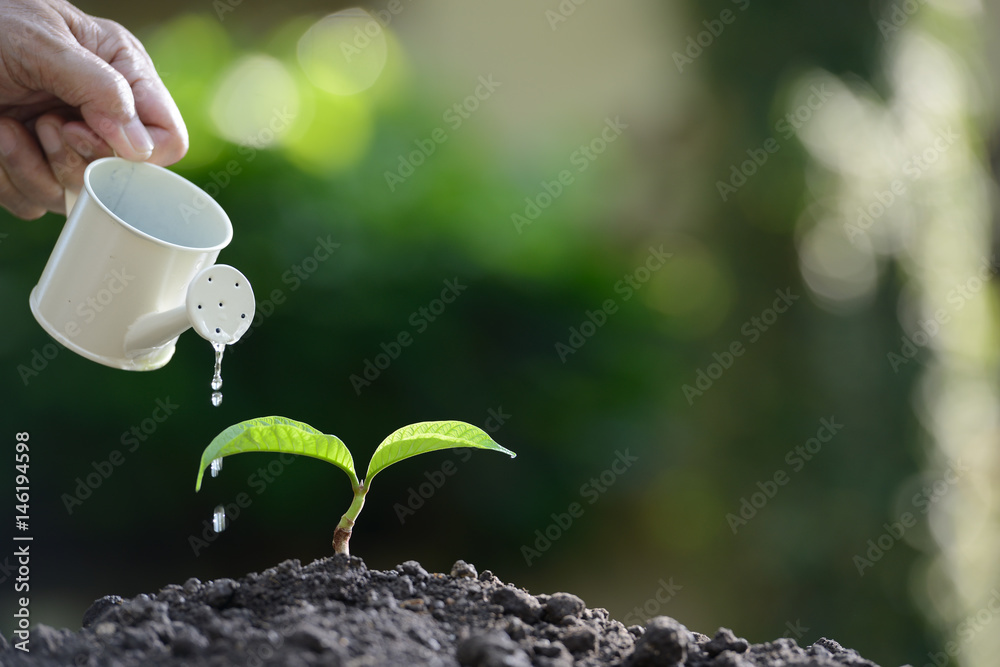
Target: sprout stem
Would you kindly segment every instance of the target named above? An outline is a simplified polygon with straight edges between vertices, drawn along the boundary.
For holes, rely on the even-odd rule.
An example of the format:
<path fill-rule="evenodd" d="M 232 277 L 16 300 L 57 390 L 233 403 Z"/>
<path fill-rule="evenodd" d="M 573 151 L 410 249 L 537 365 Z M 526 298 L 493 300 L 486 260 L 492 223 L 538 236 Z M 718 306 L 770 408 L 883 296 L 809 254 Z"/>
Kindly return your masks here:
<path fill-rule="evenodd" d="M 355 496 L 349 508 L 342 517 L 335 531 L 333 539 L 333 546 L 336 554 L 350 555 L 349 548 L 349 542 L 354 524 L 356 519 L 364 505 L 366 494 L 368 490 L 364 484 L 360 484 L 358 488 L 355 492 Z"/>

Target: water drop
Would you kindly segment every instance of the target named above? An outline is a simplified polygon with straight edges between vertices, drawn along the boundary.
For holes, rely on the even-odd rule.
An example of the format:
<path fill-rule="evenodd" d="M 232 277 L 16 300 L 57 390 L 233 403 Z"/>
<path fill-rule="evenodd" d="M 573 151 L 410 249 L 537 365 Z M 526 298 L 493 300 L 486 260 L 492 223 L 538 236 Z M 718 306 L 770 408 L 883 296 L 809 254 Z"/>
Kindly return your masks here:
<path fill-rule="evenodd" d="M 216 533 L 222 533 L 227 527 L 227 520 L 224 505 L 218 505 L 215 509 L 213 515 L 213 528 Z"/>
<path fill-rule="evenodd" d="M 210 473 L 213 478 L 217 477 L 222 468 L 223 462 L 223 458 L 217 458 L 211 461 L 210 468 Z"/>
<path fill-rule="evenodd" d="M 211 383 L 211 387 L 214 392 L 211 397 L 212 404 L 217 407 L 222 403 L 222 395 L 219 391 L 223 383 L 221 373 L 221 365 L 225 348 L 225 343 L 213 342 L 212 344 L 215 351 L 215 359 L 214 374 Z"/>

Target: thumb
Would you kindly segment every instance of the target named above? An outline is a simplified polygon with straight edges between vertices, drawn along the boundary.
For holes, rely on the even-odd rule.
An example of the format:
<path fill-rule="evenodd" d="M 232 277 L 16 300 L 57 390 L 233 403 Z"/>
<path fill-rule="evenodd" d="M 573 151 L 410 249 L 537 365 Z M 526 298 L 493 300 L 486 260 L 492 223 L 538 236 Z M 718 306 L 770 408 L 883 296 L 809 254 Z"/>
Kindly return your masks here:
<path fill-rule="evenodd" d="M 146 160 L 151 156 L 154 148 L 153 140 L 137 114 L 132 87 L 120 72 L 96 55 L 79 44 L 67 44 L 66 48 L 52 51 L 39 61 L 39 79 L 47 84 L 45 88 L 71 106 L 79 108 L 84 121 L 122 157 L 131 160 Z"/>

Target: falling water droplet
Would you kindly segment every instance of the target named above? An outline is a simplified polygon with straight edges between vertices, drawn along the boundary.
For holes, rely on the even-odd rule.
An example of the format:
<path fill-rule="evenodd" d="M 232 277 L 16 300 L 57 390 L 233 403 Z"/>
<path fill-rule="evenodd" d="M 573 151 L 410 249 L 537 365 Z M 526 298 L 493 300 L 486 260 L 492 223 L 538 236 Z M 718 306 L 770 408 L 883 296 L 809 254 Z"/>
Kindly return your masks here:
<path fill-rule="evenodd" d="M 212 344 L 215 351 L 215 359 L 214 374 L 211 383 L 211 387 L 214 392 L 211 397 L 212 404 L 217 407 L 221 405 L 223 396 L 219 391 L 223 383 L 221 373 L 221 365 L 225 348 L 225 343 L 213 342 Z"/>
<path fill-rule="evenodd" d="M 210 465 L 210 473 L 213 478 L 217 477 L 222 468 L 223 460 L 222 458 L 213 459 Z"/>
<path fill-rule="evenodd" d="M 213 528 L 216 533 L 220 533 L 226 529 L 227 525 L 227 520 L 224 505 L 218 505 L 215 509 L 213 515 Z"/>

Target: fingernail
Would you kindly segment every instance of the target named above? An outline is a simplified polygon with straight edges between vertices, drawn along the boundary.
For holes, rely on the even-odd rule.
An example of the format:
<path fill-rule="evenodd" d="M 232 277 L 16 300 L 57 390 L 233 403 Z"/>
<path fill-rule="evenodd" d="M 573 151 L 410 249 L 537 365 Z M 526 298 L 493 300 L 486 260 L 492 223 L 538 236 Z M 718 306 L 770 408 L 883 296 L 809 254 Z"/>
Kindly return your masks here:
<path fill-rule="evenodd" d="M 17 138 L 13 130 L 8 126 L 6 124 L 0 123 L 0 152 L 5 156 L 9 156 L 17 147 Z"/>
<path fill-rule="evenodd" d="M 59 132 L 53 125 L 44 123 L 36 126 L 36 131 L 43 148 L 48 155 L 56 154 L 62 151 L 62 143 Z"/>
<path fill-rule="evenodd" d="M 125 134 L 133 149 L 144 159 L 150 157 L 154 149 L 154 144 L 150 135 L 137 116 L 124 127 Z"/>

